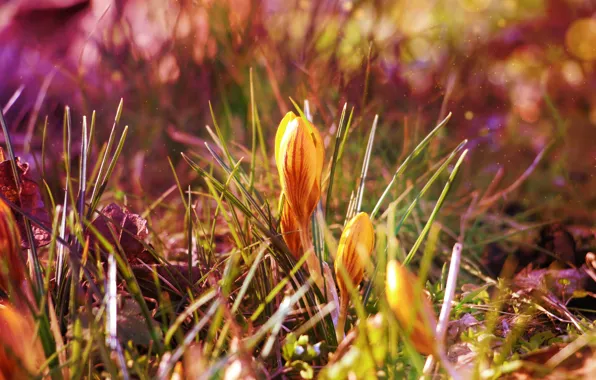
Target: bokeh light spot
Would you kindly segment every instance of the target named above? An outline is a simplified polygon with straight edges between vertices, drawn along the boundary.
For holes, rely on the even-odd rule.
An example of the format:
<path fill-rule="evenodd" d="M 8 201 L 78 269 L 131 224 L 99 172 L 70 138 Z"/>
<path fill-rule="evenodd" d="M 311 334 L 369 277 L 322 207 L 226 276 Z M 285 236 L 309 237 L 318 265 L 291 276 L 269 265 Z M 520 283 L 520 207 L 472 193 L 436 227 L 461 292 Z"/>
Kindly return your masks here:
<path fill-rule="evenodd" d="M 583 60 L 596 60 L 596 20 L 591 18 L 583 18 L 585 19 L 580 19 L 571 24 L 566 33 L 565 40 L 566 47 L 570 53 Z"/>
<path fill-rule="evenodd" d="M 568 83 L 573 86 L 577 86 L 581 85 L 584 81 L 584 77 L 582 69 L 578 62 L 569 60 L 564 62 L 561 69 L 563 76 Z"/>
<path fill-rule="evenodd" d="M 492 0 L 460 0 L 458 1 L 461 7 L 470 12 L 479 12 L 485 10 L 490 5 L 491 1 Z"/>

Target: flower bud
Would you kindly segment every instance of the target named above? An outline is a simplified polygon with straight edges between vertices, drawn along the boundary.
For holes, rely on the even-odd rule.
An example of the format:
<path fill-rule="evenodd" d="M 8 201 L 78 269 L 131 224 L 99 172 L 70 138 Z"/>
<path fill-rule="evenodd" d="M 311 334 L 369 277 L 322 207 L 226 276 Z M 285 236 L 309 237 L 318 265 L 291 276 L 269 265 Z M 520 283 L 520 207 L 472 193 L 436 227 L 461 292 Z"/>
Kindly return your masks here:
<path fill-rule="evenodd" d="M 287 202 L 296 220 L 300 226 L 306 226 L 319 200 L 321 193 L 321 180 L 324 157 L 324 149 L 320 134 L 310 122 L 289 112 L 282 120 L 278 128 L 276 135 L 275 158 L 280 178 L 281 186 Z"/>
<path fill-rule="evenodd" d="M 290 210 L 286 202 L 284 204 L 280 221 L 280 228 L 283 238 L 292 254 L 296 260 L 299 260 L 303 253 L 300 232 L 300 227 L 297 222 Z"/>
<path fill-rule="evenodd" d="M 436 350 L 437 345 L 435 337 L 435 331 L 437 322 L 429 300 L 422 290 L 416 292 L 415 287 L 419 280 L 401 264 L 394 260 L 390 260 L 387 265 L 386 294 L 389 305 L 391 309 L 415 348 L 421 353 L 427 355 L 434 354 Z"/>
<path fill-rule="evenodd" d="M 0 378 L 5 379 L 19 379 L 30 378 L 30 375 L 37 375 L 40 368 L 45 360 L 42 346 L 35 328 L 35 324 L 30 314 L 26 314 L 18 311 L 11 306 L 2 304 L 0 307 Z"/>
<path fill-rule="evenodd" d="M 341 273 L 341 267 L 344 268 L 354 286 L 358 286 L 363 279 L 364 271 L 364 262 L 365 258 L 370 256 L 373 250 L 375 237 L 373 225 L 368 214 L 364 212 L 360 212 L 351 219 L 346 226 L 341 236 L 335 261 L 336 262 L 335 269 L 340 294 L 347 299 L 349 297 L 348 288 Z"/>

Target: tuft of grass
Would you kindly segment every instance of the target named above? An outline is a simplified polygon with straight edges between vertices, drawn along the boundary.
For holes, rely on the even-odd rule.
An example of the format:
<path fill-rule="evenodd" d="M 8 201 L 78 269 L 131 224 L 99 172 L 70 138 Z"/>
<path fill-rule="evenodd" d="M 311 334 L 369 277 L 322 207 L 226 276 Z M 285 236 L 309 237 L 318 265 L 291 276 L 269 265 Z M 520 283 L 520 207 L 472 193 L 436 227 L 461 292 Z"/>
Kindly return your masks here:
<path fill-rule="evenodd" d="M 108 140 L 95 150 L 97 125 L 103 115 L 82 118 L 79 157 L 73 157 L 73 127 L 69 107 L 64 110 L 64 189 L 48 198 L 52 199 L 52 226 L 46 226 L 21 207 L 9 202 L 30 233 L 31 222 L 52 234 L 50 244 L 37 250 L 31 243 L 30 265 L 33 270 L 39 333 L 46 357 L 39 374 L 57 379 L 97 377 L 169 379 L 173 373 L 214 377 L 237 376 L 346 378 L 351 373 L 362 377 L 380 374 L 392 378 L 415 378 L 425 374 L 424 359 L 410 342 L 410 327 L 398 324 L 385 297 L 386 263 L 395 258 L 418 272 L 417 295 L 428 292 L 435 308 L 448 301 L 437 336 L 444 334 L 445 322 L 469 313 L 484 325 L 482 331 L 468 330 L 461 335 L 478 353 L 472 371 L 477 377 L 490 378 L 498 375 L 523 347 L 534 347 L 544 343 L 524 339 L 524 329 L 542 309 L 533 300 L 515 305 L 521 317 L 515 321 L 513 332 L 505 337 L 496 336 L 498 324 L 511 301 L 507 281 L 494 282 L 482 277 L 474 257 L 462 257 L 461 283 L 474 279 L 480 287 L 474 292 L 453 297 L 455 282 L 447 283 L 445 270 L 454 240 L 464 244 L 464 252 L 472 253 L 487 242 L 504 241 L 525 230 L 512 227 L 506 232 L 473 207 L 484 207 L 478 194 L 469 197 L 457 181 L 467 156 L 466 141 L 433 157 L 427 149 L 450 120 L 451 113 L 432 129 L 397 165 L 387 184 L 371 180 L 380 116 L 373 118 L 365 147 L 355 141 L 354 109 L 344 105 L 326 151 L 333 149 L 323 173 L 324 196 L 312 217 L 313 244 L 321 266 L 333 267 L 342 224 L 340 214 L 347 220 L 358 211 L 369 211 L 374 222 L 376 246 L 374 256 L 365 260 L 366 282 L 352 285 L 344 268 L 337 268 L 348 288 L 352 307 L 347 314 L 347 337 L 339 344 L 335 329 L 337 306 L 326 289 L 336 286 L 333 275 L 325 276 L 325 289 L 318 289 L 305 267 L 306 257 L 295 259 L 279 233 L 279 192 L 266 145 L 267 126 L 261 124 L 251 72 L 250 91 L 250 143 L 247 149 L 227 139 L 211 107 L 213 126 L 206 129 L 212 138 L 202 151 L 182 151 L 183 171 L 168 157 L 173 185 L 155 199 L 139 197 L 141 217 L 151 220 L 148 236 L 144 241 L 101 211 L 109 198 L 129 202 L 128 195 L 120 195 L 116 181 L 129 129 L 118 130 L 124 104 L 120 100 Z M 302 109 L 290 98 L 298 113 L 319 125 L 308 101 Z M 8 128 L 1 118 L 14 176 L 18 178 Z M 583 320 L 569 336 L 593 337 Z M 131 238 L 142 244 L 142 253 L 130 251 L 122 239 Z M 113 227 L 107 237 L 101 234 L 94 220 L 104 221 Z M 361 163 L 359 177 L 353 173 L 353 162 Z M 439 369 L 439 376 L 459 376 Z M 42 144 L 42 169 L 47 148 Z M 492 344 L 498 340 L 502 344 L 496 352 Z M 349 201 L 336 199 L 350 193 Z M 491 297 L 487 289 L 497 289 Z M 461 204 L 470 205 L 463 213 Z"/>

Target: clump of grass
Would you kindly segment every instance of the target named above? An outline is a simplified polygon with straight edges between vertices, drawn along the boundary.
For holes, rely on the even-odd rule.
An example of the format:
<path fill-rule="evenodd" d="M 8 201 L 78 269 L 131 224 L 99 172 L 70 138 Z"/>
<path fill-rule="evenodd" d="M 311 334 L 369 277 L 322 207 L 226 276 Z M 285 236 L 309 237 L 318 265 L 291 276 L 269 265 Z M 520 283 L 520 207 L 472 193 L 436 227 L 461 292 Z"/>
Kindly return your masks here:
<path fill-rule="evenodd" d="M 229 143 L 213 114 L 213 126 L 207 128 L 213 140 L 205 145 L 210 157 L 190 151 L 181 156 L 195 174 L 194 180 L 181 179 L 173 165 L 173 188 L 147 205 L 143 217 L 170 220 L 181 237 L 181 260 L 171 253 L 157 222 L 144 241 L 116 223 L 109 237 L 101 234 L 93 219 L 107 217 L 101 213 L 119 157 L 125 148 L 128 127 L 120 128 L 122 101 L 118 107 L 109 138 L 94 156 L 91 147 L 99 117 L 83 118 L 81 125 L 81 146 L 78 166 L 71 154 L 73 120 L 67 107 L 64 119 L 64 194 L 46 194 L 53 207 L 53 226 L 45 225 L 26 211 L 13 207 L 29 232 L 31 223 L 51 233 L 51 243 L 41 249 L 30 243 L 29 266 L 33 271 L 31 307 L 46 361 L 32 372 L 57 379 L 92 377 L 130 378 L 213 377 L 304 377 L 345 378 L 349 375 L 395 377 L 429 375 L 434 369 L 434 359 L 428 359 L 426 367 L 422 355 L 431 355 L 441 361 L 440 374 L 458 378 L 461 374 L 446 360 L 444 337 L 449 319 L 470 308 L 475 296 L 453 298 L 469 213 L 463 214 L 460 235 L 453 245 L 452 268 L 437 275 L 432 262 L 442 262 L 452 249 L 441 237 L 451 231 L 439 221 L 466 156 L 465 141 L 437 158 L 423 153 L 452 116 L 448 115 L 405 157 L 383 189 L 366 186 L 378 128 L 383 128 L 382 119 L 376 116 L 360 158 L 360 177 L 343 170 L 347 157 L 346 146 L 353 135 L 353 112 L 343 108 L 334 140 L 325 147 L 307 102 L 281 121 L 273 157 L 269 157 L 254 94 L 251 90 L 251 145 L 244 151 Z M 480 343 L 476 374 L 484 374 L 493 362 L 486 358 L 489 343 Z M 485 303 L 487 331 L 493 331 L 501 305 Z M 124 235 L 142 244 L 144 257 L 132 252 L 121 242 Z M 404 175 L 413 168 L 427 167 L 417 179 L 404 185 Z M 332 206 L 335 197 L 350 192 L 346 210 Z M 13 305 L 20 294 L 2 281 L 3 290 L 9 294 Z M 336 233 L 336 214 L 346 215 L 342 234 Z M 10 160 L 15 160 L 8 132 L 3 122 Z M 277 186 L 271 161 L 277 164 L 281 184 Z M 440 304 L 444 304 L 437 324 L 434 309 Z M 338 189 L 338 183 L 351 183 L 351 188 Z M 223 251 L 218 243 L 222 238 L 229 243 Z M 506 351 L 494 363 L 503 365 Z M 206 217 L 199 209 L 210 204 Z M 238 155 L 245 151 L 250 155 L 248 161 Z M 335 182 L 340 176 L 352 178 L 348 181 Z M 514 347 L 518 338 L 512 338 L 507 347 Z"/>

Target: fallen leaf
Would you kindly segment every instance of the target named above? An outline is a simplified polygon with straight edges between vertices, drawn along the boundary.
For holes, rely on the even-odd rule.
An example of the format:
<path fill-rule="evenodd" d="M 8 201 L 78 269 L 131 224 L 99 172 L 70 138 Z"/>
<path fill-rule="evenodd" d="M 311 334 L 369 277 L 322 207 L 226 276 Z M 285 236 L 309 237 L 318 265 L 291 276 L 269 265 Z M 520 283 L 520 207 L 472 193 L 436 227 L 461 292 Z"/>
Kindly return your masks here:
<path fill-rule="evenodd" d="M 458 338 L 461 333 L 470 329 L 471 328 L 481 325 L 481 324 L 475 317 L 468 313 L 465 313 L 460 319 L 456 320 L 450 321 L 448 325 L 447 334 L 448 338 L 454 341 Z"/>
<path fill-rule="evenodd" d="M 20 195 L 13 174 L 11 160 L 5 160 L 0 163 L 0 192 L 11 202 L 18 206 L 26 212 L 33 216 L 45 225 L 50 226 L 50 217 L 45 207 L 39 187 L 36 182 L 30 179 L 28 175 L 29 165 L 26 163 L 21 163 L 17 157 L 16 162 L 21 185 Z M 50 234 L 31 222 L 31 226 L 36 247 L 44 246 L 50 243 L 51 239 Z M 27 238 L 27 232 L 22 218 L 15 214 L 21 234 L 21 246 L 24 248 L 30 248 L 29 242 Z"/>
<path fill-rule="evenodd" d="M 167 291 L 173 299 L 178 299 L 185 296 L 184 289 L 190 287 L 202 278 L 202 274 L 200 268 L 195 266 L 191 267 L 191 277 L 189 280 L 188 263 L 180 262 L 181 263 L 159 264 L 150 265 L 146 264 L 135 264 L 131 265 L 132 270 L 142 290 L 144 295 L 157 298 L 162 291 Z M 160 289 L 157 288 L 154 279 L 156 273 L 160 282 Z"/>
<path fill-rule="evenodd" d="M 148 236 L 147 221 L 138 215 L 130 212 L 126 208 L 122 208 L 115 203 L 111 203 L 102 210 L 100 215 L 92 223 L 93 227 L 110 243 L 115 246 L 119 243 L 127 257 L 128 261 L 133 261 L 144 251 L 144 246 L 141 241 Z M 91 247 L 95 244 L 95 236 L 91 233 Z"/>
<path fill-rule="evenodd" d="M 532 352 L 520 358 L 521 365 L 519 369 L 514 372 L 507 375 L 504 379 L 533 379 L 539 377 L 543 379 L 574 379 L 591 378 L 596 371 L 596 347 L 590 346 L 585 346 L 576 351 L 554 368 L 549 368 L 546 364 L 553 357 L 568 346 L 565 344 L 554 344 L 549 347 Z"/>
<path fill-rule="evenodd" d="M 152 337 L 147 327 L 146 321 L 138 304 L 133 300 L 129 298 L 122 298 L 118 310 L 117 318 L 118 324 L 117 334 L 122 343 L 126 343 L 130 341 L 137 346 L 149 346 L 152 340 Z M 156 320 L 152 319 L 150 321 L 158 335 L 161 332 L 159 323 Z"/>
<path fill-rule="evenodd" d="M 561 316 L 561 320 L 565 320 L 571 322 L 579 329 L 581 329 L 578 319 L 570 312 L 567 306 L 570 300 L 576 298 L 589 297 L 593 297 L 593 294 L 587 290 L 594 282 L 586 271 L 585 265 L 577 269 L 573 268 L 569 269 L 542 269 L 534 270 L 529 266 L 516 275 L 512 283 L 512 289 L 518 296 L 527 297 L 531 297 L 539 304 L 546 309 L 550 310 Z"/>
<path fill-rule="evenodd" d="M 576 269 L 532 269 L 532 267 L 526 267 L 516 275 L 513 281 L 513 287 L 525 292 L 529 292 L 538 291 L 547 294 L 552 294 L 562 301 L 565 302 L 579 293 L 586 289 L 591 279 L 583 267 Z"/>
<path fill-rule="evenodd" d="M 117 300 L 117 335 L 122 345 L 130 341 L 136 346 L 142 346 L 146 347 L 150 345 L 152 338 L 151 334 L 147 327 L 147 322 L 138 303 L 131 298 L 123 295 L 118 295 Z M 92 338 L 89 328 L 89 318 L 91 315 L 87 313 L 79 313 L 82 331 L 81 332 L 83 339 L 87 340 Z M 160 325 L 155 319 L 151 318 L 150 322 L 158 335 L 161 335 Z M 66 336 L 70 339 L 74 339 L 73 324 L 68 324 Z M 94 306 L 92 309 L 92 316 L 99 312 L 100 307 Z"/>
<path fill-rule="evenodd" d="M 568 266 L 571 265 L 576 266 L 581 265 L 583 260 L 576 258 L 576 244 L 573 236 L 562 224 L 552 224 L 544 227 L 540 232 L 540 237 L 539 246 L 554 254 L 554 258 L 562 264 Z M 545 256 L 544 260 L 547 262 L 552 261 L 553 258 Z"/>

